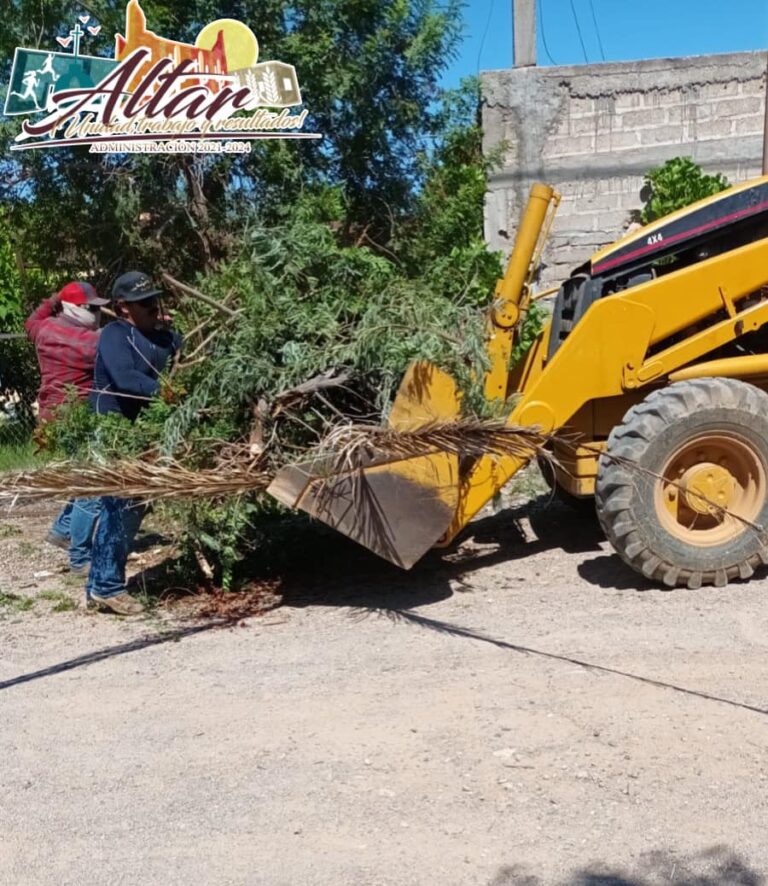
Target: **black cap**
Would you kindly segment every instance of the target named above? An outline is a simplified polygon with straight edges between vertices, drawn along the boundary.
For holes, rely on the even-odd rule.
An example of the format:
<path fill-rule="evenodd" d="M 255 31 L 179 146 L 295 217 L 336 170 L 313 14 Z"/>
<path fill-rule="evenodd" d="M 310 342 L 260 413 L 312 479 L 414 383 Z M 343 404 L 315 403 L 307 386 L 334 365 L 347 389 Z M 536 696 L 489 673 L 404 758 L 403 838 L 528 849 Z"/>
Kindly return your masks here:
<path fill-rule="evenodd" d="M 136 302 L 162 295 L 162 290 L 158 289 L 149 276 L 141 271 L 131 271 L 123 274 L 114 282 L 112 289 L 112 297 L 114 301 Z"/>

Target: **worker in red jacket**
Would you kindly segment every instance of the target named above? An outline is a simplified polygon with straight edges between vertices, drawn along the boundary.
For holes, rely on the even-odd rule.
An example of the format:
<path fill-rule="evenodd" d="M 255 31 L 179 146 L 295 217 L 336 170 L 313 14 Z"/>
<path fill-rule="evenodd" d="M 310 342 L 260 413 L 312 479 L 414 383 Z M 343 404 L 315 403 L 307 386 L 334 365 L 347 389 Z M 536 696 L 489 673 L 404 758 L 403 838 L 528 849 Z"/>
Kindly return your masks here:
<path fill-rule="evenodd" d="M 100 297 L 92 285 L 85 282 L 70 282 L 58 293 L 42 303 L 25 322 L 25 329 L 36 350 L 41 377 L 38 399 L 40 421 L 48 421 L 55 417 L 55 409 L 66 401 L 70 390 L 75 389 L 83 400 L 87 399 L 93 388 L 95 358 L 100 335 L 100 308 L 109 302 Z M 70 500 L 49 531 L 46 541 L 69 551 L 72 572 L 81 573 L 88 571 L 91 555 L 91 542 L 99 511 L 99 498 Z"/>
<path fill-rule="evenodd" d="M 50 420 L 56 407 L 65 402 L 70 387 L 75 387 L 83 400 L 87 399 L 92 389 L 96 354 L 100 333 L 100 308 L 109 301 L 99 297 L 92 285 L 85 282 L 71 282 L 37 308 L 25 323 L 26 332 L 36 349 L 41 376 L 41 383 L 38 395 L 40 421 Z"/>

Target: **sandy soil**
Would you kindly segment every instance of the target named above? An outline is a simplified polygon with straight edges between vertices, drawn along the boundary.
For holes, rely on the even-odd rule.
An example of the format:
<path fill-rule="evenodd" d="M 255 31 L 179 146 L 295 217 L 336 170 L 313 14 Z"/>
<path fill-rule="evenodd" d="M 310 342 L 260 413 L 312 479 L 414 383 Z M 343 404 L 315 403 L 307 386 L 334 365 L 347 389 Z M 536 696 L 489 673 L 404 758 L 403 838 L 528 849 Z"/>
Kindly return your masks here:
<path fill-rule="evenodd" d="M 80 584 L 66 577 L 63 554 L 39 543 L 49 516 L 38 507 L 0 521 L 0 703 L 0 883 L 7 884 L 372 884 L 568 884 L 590 886 L 657 884 L 759 884 L 767 877 L 768 693 L 765 662 L 768 639 L 767 578 L 720 590 L 665 592 L 650 588 L 620 564 L 589 521 L 541 501 L 477 521 L 459 549 L 430 556 L 407 575 L 331 536 L 296 554 L 315 560 L 310 572 L 287 583 L 283 608 L 228 628 L 167 613 L 131 620 L 67 609 L 80 598 Z"/>

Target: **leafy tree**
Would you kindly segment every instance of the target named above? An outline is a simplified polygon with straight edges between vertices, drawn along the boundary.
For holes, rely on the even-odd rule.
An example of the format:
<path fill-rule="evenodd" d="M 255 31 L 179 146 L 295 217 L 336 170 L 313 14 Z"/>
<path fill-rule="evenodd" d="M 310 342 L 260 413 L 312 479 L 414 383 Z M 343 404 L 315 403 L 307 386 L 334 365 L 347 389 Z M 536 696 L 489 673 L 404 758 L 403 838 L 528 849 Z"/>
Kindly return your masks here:
<path fill-rule="evenodd" d="M 445 286 L 441 293 L 449 297 L 461 295 L 478 304 L 485 303 L 501 271 L 500 255 L 489 252 L 484 237 L 484 204 L 488 173 L 498 160 L 498 155 L 483 156 L 480 117 L 480 82 L 471 77 L 463 83 L 461 89 L 445 94 L 437 117 L 441 133 L 440 141 L 432 152 L 422 152 L 420 159 L 424 184 L 416 199 L 414 209 L 395 240 L 395 248 L 401 246 L 404 259 L 411 274 L 432 277 L 435 286 Z"/>
<path fill-rule="evenodd" d="M 0 331 L 10 332 L 18 329 L 22 313 L 22 287 L 19 269 L 11 238 L 10 228 L 5 213 L 0 211 Z"/>
<path fill-rule="evenodd" d="M 19 260 L 10 225 L 6 213 L 0 209 L 0 335 L 13 337 L 0 339 L 0 395 L 18 398 L 12 412 L 15 421 L 9 422 L 7 416 L 2 427 L 2 442 L 18 443 L 23 441 L 34 423 L 32 408 L 37 392 L 39 381 L 37 363 L 34 353 L 24 338 L 15 337 L 23 333 L 23 322 L 29 308 L 30 300 L 40 293 L 45 283 L 44 276 L 36 269 L 24 269 Z"/>
<path fill-rule="evenodd" d="M 672 159 L 648 172 L 645 177 L 645 187 L 649 193 L 640 215 L 641 223 L 647 224 L 670 213 L 683 208 L 695 202 L 727 189 L 731 185 L 722 174 L 708 175 L 689 157 L 680 157 Z"/>
<path fill-rule="evenodd" d="M 396 224 L 413 210 L 423 177 L 422 153 L 439 133 L 438 78 L 456 50 L 460 25 L 458 0 L 440 6 L 433 0 L 266 0 L 192 0 L 145 0 L 143 7 L 154 30 L 192 41 L 203 23 L 225 16 L 251 23 L 260 39 L 261 59 L 280 58 L 296 65 L 312 129 L 324 134 L 321 142 L 255 144 L 250 155 L 196 158 L 180 156 L 94 156 L 83 148 L 9 155 L 6 148 L 19 123 L 4 124 L 0 146 L 0 199 L 9 204 L 15 227 L 35 233 L 22 244 L 29 260 L 46 266 L 79 263 L 108 281 L 127 265 L 160 266 L 184 275 L 207 269 L 230 253 L 236 230 L 252 206 L 263 218 L 279 221 L 302 194 L 336 184 L 342 197 L 339 234 L 354 244 L 364 230 L 372 242 L 386 248 Z M 12 0 L 0 44 L 0 74 L 6 82 L 15 45 L 52 46 L 63 23 L 75 16 L 71 3 Z M 104 28 L 88 51 L 110 54 L 112 33 L 123 28 L 124 0 L 95 0 L 89 6 Z"/>

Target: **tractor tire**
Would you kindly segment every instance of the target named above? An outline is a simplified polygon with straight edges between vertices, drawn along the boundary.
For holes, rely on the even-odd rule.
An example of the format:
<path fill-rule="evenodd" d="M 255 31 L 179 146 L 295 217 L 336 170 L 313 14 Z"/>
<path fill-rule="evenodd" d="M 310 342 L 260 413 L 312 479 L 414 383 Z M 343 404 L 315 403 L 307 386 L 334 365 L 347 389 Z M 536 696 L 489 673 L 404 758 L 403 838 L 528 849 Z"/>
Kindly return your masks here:
<path fill-rule="evenodd" d="M 670 587 L 683 586 L 693 589 L 706 585 L 725 586 L 730 580 L 749 578 L 760 564 L 768 564 L 768 535 L 761 529 L 768 526 L 768 394 L 750 384 L 727 378 L 705 378 L 675 383 L 654 392 L 627 412 L 621 424 L 613 428 L 597 471 L 596 506 L 599 521 L 610 543 L 626 563 L 649 579 Z M 714 502 L 728 511 L 711 506 Z"/>

